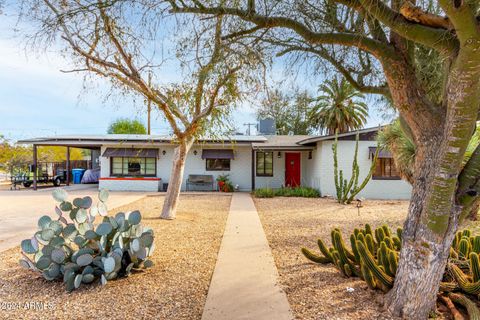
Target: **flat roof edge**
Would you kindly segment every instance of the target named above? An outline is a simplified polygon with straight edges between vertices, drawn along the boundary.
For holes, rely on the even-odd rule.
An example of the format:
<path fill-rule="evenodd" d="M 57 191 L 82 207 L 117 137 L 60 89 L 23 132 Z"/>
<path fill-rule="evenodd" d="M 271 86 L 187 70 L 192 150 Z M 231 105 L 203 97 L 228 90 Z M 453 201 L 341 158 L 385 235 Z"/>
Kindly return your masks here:
<path fill-rule="evenodd" d="M 344 137 L 355 135 L 358 133 L 360 134 L 378 131 L 385 127 L 385 125 L 381 126 L 363 129 L 358 130 L 345 133 L 339 134 L 338 135 L 339 138 Z M 335 138 L 335 135 L 327 135 L 325 136 L 321 136 L 313 137 L 302 140 L 298 142 L 298 144 L 303 145 L 311 143 L 333 139 Z"/>

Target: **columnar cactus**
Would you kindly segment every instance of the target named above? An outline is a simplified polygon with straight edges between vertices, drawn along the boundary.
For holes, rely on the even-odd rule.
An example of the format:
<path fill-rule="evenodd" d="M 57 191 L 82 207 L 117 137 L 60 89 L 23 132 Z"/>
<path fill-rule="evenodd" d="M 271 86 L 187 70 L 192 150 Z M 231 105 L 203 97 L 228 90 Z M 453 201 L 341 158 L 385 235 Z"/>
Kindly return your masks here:
<path fill-rule="evenodd" d="M 350 180 L 344 179 L 344 171 L 338 169 L 338 139 L 336 134 L 335 140 L 332 146 L 334 167 L 334 178 L 336 190 L 337 201 L 342 204 L 347 204 L 351 203 L 359 192 L 364 189 L 367 184 L 370 180 L 376 165 L 376 161 L 380 148 L 377 148 L 377 150 L 368 173 L 360 185 L 359 182 L 360 171 L 357 158 L 358 158 L 358 150 L 359 136 L 357 133 L 356 138 L 356 142 Z"/>
<path fill-rule="evenodd" d="M 394 234 L 386 225 L 372 230 L 371 226 L 366 224 L 364 229 L 355 229 L 350 236 L 350 249 L 345 244 L 339 229 L 332 230 L 331 235 L 332 247 L 328 248 L 322 240 L 317 240 L 321 255 L 316 254 L 306 248 L 302 248 L 302 252 L 308 259 L 317 263 L 326 264 L 333 263 L 345 277 L 358 277 L 365 281 L 370 289 L 379 289 L 385 292 L 389 291 L 393 285 L 398 266 L 398 262 L 402 239 L 402 229 L 398 228 Z M 450 249 L 450 256 L 449 263 L 440 286 L 440 293 L 444 295 L 456 291 L 460 291 L 470 296 L 477 302 L 480 294 L 480 236 L 472 236 L 470 230 L 464 230 L 457 233 Z M 474 302 L 462 295 L 457 295 L 452 301 L 461 304 L 469 310 L 470 317 L 480 314 Z"/>
<path fill-rule="evenodd" d="M 461 294 L 451 293 L 450 292 L 449 297 L 453 302 L 461 305 L 465 307 L 467 310 L 469 317 L 470 320 L 480 320 L 480 312 L 478 308 L 476 303 L 472 301 L 463 295 Z"/>
<path fill-rule="evenodd" d="M 41 273 L 46 280 L 63 279 L 67 291 L 71 291 L 83 284 L 91 283 L 99 277 L 103 285 L 109 280 L 129 275 L 133 269 L 153 267 L 152 261 L 147 259 L 154 251 L 154 235 L 153 230 L 141 225 L 141 214 L 137 210 L 126 214 L 121 212 L 114 217 L 108 216 L 106 203 L 109 193 L 105 190 L 100 190 L 98 203 L 94 205 L 91 197 L 77 198 L 71 202 L 67 201 L 68 194 L 62 189 L 56 189 L 52 195 L 59 205 L 54 208 L 58 218 L 54 220 L 48 216 L 42 216 L 38 222 L 39 229 L 31 239 L 26 239 L 21 242 L 22 258 L 19 263 L 24 267 Z M 97 217 L 103 220 L 98 225 L 94 223 Z M 33 258 L 26 256 L 33 254 Z M 68 216 L 69 222 L 64 215 Z"/>

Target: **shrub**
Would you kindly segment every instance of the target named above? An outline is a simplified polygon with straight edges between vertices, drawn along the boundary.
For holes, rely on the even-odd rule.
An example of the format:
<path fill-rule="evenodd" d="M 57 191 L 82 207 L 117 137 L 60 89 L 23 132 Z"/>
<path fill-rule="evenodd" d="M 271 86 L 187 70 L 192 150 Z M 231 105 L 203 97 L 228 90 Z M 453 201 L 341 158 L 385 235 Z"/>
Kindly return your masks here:
<path fill-rule="evenodd" d="M 287 188 L 278 188 L 280 189 L 265 188 L 257 189 L 253 191 L 254 196 L 260 198 L 270 198 L 278 196 L 287 197 L 302 197 L 313 198 L 320 197 L 320 193 L 317 189 L 306 187 L 289 187 Z"/>
<path fill-rule="evenodd" d="M 387 225 L 373 230 L 367 223 L 364 229 L 355 229 L 350 236 L 350 249 L 346 246 L 339 229 L 332 230 L 331 237 L 332 247 L 328 248 L 322 240 L 318 238 L 318 245 L 321 255 L 315 253 L 306 248 L 300 249 L 306 258 L 314 262 L 324 264 L 333 264 L 345 277 L 358 277 L 365 281 L 369 288 L 388 292 L 393 286 L 398 265 L 399 255 L 402 243 L 402 229 L 398 228 L 394 234 Z M 441 283 L 439 296 L 443 299 L 449 299 L 458 304 L 466 306 L 471 318 L 480 313 L 475 303 L 471 302 L 466 295 L 477 302 L 480 291 L 480 263 L 479 259 L 480 249 L 480 236 L 472 236 L 470 230 L 464 230 L 457 233 L 450 249 L 449 261 Z M 451 294 L 455 291 L 464 293 Z"/>
<path fill-rule="evenodd" d="M 56 189 L 53 193 L 53 197 L 60 204 L 54 208 L 59 219 L 54 219 L 45 215 L 38 220 L 39 229 L 31 239 L 26 239 L 21 242 L 22 258 L 19 263 L 24 267 L 41 273 L 46 280 L 63 279 L 68 292 L 78 288 L 82 283 L 89 284 L 100 278 L 103 286 L 110 280 L 127 276 L 135 269 L 153 267 L 153 262 L 147 259 L 154 251 L 154 234 L 152 229 L 142 226 L 140 211 L 133 211 L 126 214 L 121 212 L 114 217 L 107 216 L 107 208 L 105 203 L 108 198 L 107 190 L 99 190 L 99 202 L 94 206 L 91 197 L 77 198 L 71 202 L 67 201 L 68 194 L 62 189 Z M 97 216 L 102 217 L 102 222 L 95 226 L 94 222 Z M 32 259 L 26 255 L 33 255 Z M 68 216 L 70 223 L 64 215 Z"/>
<path fill-rule="evenodd" d="M 253 192 L 253 195 L 258 198 L 271 198 L 275 197 L 275 193 L 274 189 L 268 188 L 263 188 L 259 189 L 255 189 Z"/>
<path fill-rule="evenodd" d="M 225 175 L 219 175 L 216 180 L 217 180 L 219 191 L 224 192 L 233 192 L 234 190 L 233 184 L 232 183 L 229 178 L 229 175 L 227 174 Z"/>

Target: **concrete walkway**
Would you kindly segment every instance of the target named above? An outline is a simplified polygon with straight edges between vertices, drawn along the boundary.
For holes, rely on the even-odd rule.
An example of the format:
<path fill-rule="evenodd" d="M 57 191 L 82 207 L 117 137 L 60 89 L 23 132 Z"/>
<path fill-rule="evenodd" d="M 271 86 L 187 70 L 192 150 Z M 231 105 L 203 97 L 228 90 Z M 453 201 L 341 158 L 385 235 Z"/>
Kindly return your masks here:
<path fill-rule="evenodd" d="M 234 193 L 226 226 L 202 317 L 203 320 L 269 319 L 281 320 L 286 319 L 294 319 L 285 294 L 278 283 L 278 274 L 274 260 L 253 201 L 248 193 Z"/>
<path fill-rule="evenodd" d="M 56 203 L 50 194 L 54 188 L 49 188 L 36 191 L 29 190 L 15 191 L 0 191 L 0 252 L 16 246 L 20 244 L 21 240 L 31 237 L 37 229 L 37 223 L 39 218 L 44 215 L 48 215 L 52 217 L 56 215 L 54 210 Z M 111 192 L 107 203 L 108 209 L 114 209 L 142 198 L 149 194 L 141 192 Z M 78 187 L 73 186 L 64 188 L 68 191 L 70 200 L 77 197 L 91 196 L 96 202 L 98 191 L 98 185 L 82 185 Z"/>

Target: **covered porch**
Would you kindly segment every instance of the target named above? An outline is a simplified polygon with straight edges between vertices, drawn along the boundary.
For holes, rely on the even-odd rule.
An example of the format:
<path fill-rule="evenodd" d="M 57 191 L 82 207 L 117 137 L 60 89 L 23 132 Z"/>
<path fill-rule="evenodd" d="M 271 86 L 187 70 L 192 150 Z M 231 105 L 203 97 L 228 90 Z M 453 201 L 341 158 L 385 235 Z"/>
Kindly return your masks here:
<path fill-rule="evenodd" d="M 310 186 L 309 172 L 313 165 L 314 150 L 316 146 L 303 146 L 296 143 L 302 140 L 304 136 L 271 136 L 267 143 L 256 143 L 252 144 L 252 190 L 264 188 L 273 188 L 273 189 L 285 187 Z"/>

